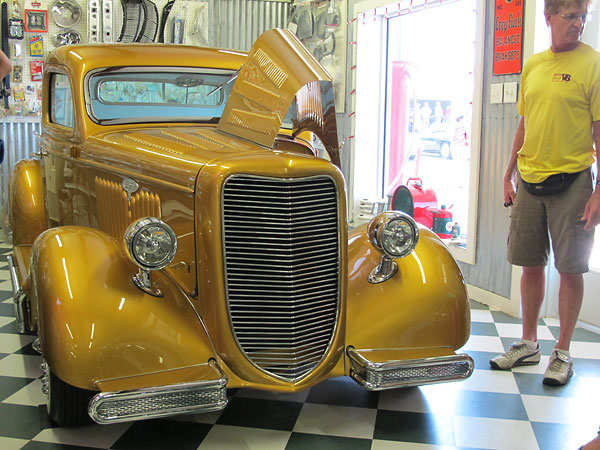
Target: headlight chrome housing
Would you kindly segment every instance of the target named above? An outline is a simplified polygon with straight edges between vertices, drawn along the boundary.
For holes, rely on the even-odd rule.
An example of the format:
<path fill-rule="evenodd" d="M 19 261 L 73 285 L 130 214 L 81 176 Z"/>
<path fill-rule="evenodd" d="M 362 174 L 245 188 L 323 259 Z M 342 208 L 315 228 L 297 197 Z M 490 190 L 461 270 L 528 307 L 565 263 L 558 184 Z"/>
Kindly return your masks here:
<path fill-rule="evenodd" d="M 162 293 L 152 285 L 150 278 L 150 271 L 160 270 L 168 265 L 173 259 L 177 250 L 177 238 L 171 227 L 163 221 L 154 217 L 146 217 L 133 222 L 126 230 L 124 237 L 127 252 L 130 258 L 140 269 L 139 273 L 133 276 L 133 280 L 136 285 L 146 292 L 156 296 L 162 296 Z"/>
<path fill-rule="evenodd" d="M 369 282 L 374 283 L 379 283 L 387 280 L 393 276 L 398 270 L 397 263 L 392 260 L 404 257 L 411 253 L 417 245 L 419 237 L 419 230 L 413 218 L 403 212 L 397 211 L 390 211 L 379 214 L 371 220 L 367 228 L 368 237 L 373 247 L 383 255 L 382 259 L 379 265 L 372 270 L 369 276 Z"/>

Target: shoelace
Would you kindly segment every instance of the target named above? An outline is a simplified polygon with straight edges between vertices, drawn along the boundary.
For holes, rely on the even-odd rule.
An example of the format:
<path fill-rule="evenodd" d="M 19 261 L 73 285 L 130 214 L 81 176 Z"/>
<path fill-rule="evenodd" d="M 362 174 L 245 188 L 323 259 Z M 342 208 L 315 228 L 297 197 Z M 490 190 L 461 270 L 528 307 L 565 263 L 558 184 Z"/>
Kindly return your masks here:
<path fill-rule="evenodd" d="M 561 370 L 564 364 L 568 364 L 567 363 L 563 361 L 558 357 L 554 357 L 549 367 L 551 371 L 557 372 L 561 372 L 563 370 Z"/>
<path fill-rule="evenodd" d="M 510 350 L 506 352 L 506 356 L 509 357 L 510 357 L 520 352 L 526 345 L 524 344 L 520 344 L 516 345 L 513 345 Z"/>

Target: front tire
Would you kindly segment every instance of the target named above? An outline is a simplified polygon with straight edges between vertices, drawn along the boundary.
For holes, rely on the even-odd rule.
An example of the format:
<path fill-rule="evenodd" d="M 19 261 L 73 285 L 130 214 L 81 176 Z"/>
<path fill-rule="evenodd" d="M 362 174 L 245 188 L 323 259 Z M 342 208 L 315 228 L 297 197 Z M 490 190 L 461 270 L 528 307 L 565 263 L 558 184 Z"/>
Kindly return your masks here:
<path fill-rule="evenodd" d="M 87 411 L 89 402 L 96 392 L 83 389 L 72 386 L 62 381 L 48 368 L 49 375 L 47 407 L 48 414 L 53 422 L 62 427 L 72 427 L 84 425 L 92 423 Z"/>

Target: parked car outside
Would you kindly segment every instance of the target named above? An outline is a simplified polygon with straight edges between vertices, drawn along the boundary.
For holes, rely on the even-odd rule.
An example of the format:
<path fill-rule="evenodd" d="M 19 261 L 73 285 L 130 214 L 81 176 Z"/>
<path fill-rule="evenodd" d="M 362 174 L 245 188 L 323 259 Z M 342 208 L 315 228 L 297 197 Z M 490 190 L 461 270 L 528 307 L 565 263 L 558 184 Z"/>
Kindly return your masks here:
<path fill-rule="evenodd" d="M 50 418 L 61 426 L 82 425 L 91 419 L 102 424 L 217 410 L 227 406 L 227 388 L 249 387 L 280 392 L 297 392 L 332 377 L 349 376 L 370 391 L 464 379 L 472 374 L 473 362 L 469 355 L 455 353 L 469 338 L 470 316 L 465 281 L 451 253 L 436 236 L 401 211 L 380 213 L 368 224 L 348 232 L 345 183 L 341 170 L 331 77 L 289 30 L 272 30 L 262 34 L 249 53 L 163 44 L 74 45 L 57 48 L 46 59 L 43 88 L 42 132 L 39 138 L 39 159 L 19 161 L 10 180 L 10 216 L 14 251 L 9 259 L 19 331 L 37 333 L 36 346 L 43 356 L 43 382 Z M 330 160 L 318 157 L 308 138 L 312 132 L 322 141 Z"/>
<path fill-rule="evenodd" d="M 433 124 L 426 128 L 417 134 L 417 143 L 414 152 L 420 150 L 422 153 L 433 154 L 442 158 L 447 159 L 463 158 L 468 160 L 469 156 L 469 148 L 463 118 L 461 115 L 452 126 L 448 123 Z"/>
<path fill-rule="evenodd" d="M 451 131 L 444 123 L 439 125 L 431 125 L 419 133 L 418 138 L 418 146 L 422 152 L 429 153 L 434 153 L 443 158 L 448 159 L 452 159 L 452 140 Z"/>

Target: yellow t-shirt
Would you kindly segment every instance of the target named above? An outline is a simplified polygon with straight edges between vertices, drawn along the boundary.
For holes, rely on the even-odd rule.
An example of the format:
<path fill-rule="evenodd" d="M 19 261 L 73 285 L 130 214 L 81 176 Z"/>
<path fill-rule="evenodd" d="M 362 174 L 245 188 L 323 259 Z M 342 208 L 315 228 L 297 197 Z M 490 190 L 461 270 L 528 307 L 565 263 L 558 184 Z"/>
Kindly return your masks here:
<path fill-rule="evenodd" d="M 549 176 L 558 173 L 573 173 L 581 171 L 592 165 L 595 160 L 591 122 L 600 120 L 600 53 L 584 43 L 580 43 L 576 49 L 566 52 L 554 53 L 549 49 L 528 59 L 523 69 L 521 88 L 518 103 L 518 113 L 524 117 L 525 133 L 523 146 L 518 153 L 518 169 L 523 179 L 528 182 L 541 182 Z"/>

